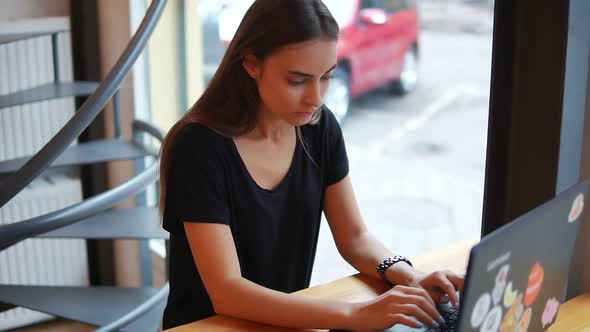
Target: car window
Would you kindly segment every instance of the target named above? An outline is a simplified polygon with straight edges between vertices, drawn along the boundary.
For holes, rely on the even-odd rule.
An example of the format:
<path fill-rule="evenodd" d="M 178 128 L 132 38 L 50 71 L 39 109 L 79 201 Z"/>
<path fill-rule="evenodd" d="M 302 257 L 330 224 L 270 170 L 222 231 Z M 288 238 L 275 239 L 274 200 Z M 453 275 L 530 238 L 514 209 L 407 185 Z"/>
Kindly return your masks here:
<path fill-rule="evenodd" d="M 409 0 L 380 0 L 382 1 L 382 5 L 385 10 L 390 13 L 396 12 L 402 10 L 408 9 L 409 7 Z"/>
<path fill-rule="evenodd" d="M 361 8 L 359 9 L 374 8 L 378 8 L 378 3 L 377 5 L 376 0 L 363 0 L 361 3 Z"/>

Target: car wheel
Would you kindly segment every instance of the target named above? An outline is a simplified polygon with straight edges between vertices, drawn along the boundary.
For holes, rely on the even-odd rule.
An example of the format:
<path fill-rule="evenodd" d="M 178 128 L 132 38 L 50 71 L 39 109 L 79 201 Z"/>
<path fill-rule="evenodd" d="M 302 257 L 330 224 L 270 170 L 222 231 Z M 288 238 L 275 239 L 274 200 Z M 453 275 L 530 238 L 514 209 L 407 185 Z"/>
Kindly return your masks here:
<path fill-rule="evenodd" d="M 333 77 L 324 98 L 324 104 L 332 111 L 339 123 L 342 123 L 348 114 L 350 107 L 350 102 L 351 98 L 350 93 L 350 83 L 349 74 L 344 68 L 336 68 L 333 73 Z"/>
<path fill-rule="evenodd" d="M 417 53 L 415 47 L 411 47 L 406 53 L 404 57 L 404 61 L 402 70 L 399 79 L 395 80 L 392 84 L 392 91 L 395 95 L 399 95 L 399 96 L 407 94 L 415 89 L 418 79 L 418 60 Z"/>

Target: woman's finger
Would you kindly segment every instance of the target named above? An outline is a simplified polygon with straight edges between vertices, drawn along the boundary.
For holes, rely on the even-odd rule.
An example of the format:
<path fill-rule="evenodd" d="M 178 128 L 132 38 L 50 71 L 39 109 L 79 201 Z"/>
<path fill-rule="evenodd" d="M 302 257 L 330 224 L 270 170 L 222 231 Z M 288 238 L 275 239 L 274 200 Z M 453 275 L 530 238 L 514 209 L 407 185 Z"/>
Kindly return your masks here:
<path fill-rule="evenodd" d="M 430 292 L 429 292 L 431 297 L 436 304 L 447 303 L 449 302 L 449 299 L 447 295 L 439 291 L 435 292 L 436 291 L 432 291 Z"/>
<path fill-rule="evenodd" d="M 452 282 L 456 289 L 457 290 L 462 293 L 464 288 L 464 276 L 460 275 L 450 272 L 449 271 L 446 275 L 450 282 Z"/>
<path fill-rule="evenodd" d="M 392 306 L 392 312 L 401 313 L 405 315 L 414 317 L 423 324 L 430 327 L 434 328 L 438 328 L 441 324 L 436 321 L 439 319 L 435 319 L 420 306 L 412 303 L 397 303 Z"/>
<path fill-rule="evenodd" d="M 453 307 L 458 308 L 458 300 L 455 286 L 449 280 L 445 274 L 441 273 L 435 273 L 434 278 L 435 278 L 434 282 L 436 287 L 440 288 L 448 296 L 450 301 Z"/>
<path fill-rule="evenodd" d="M 445 320 L 438 311 L 435 305 L 423 297 L 419 295 L 406 295 L 405 302 L 411 304 L 418 306 L 423 311 L 433 320 L 441 324 L 445 324 Z"/>
<path fill-rule="evenodd" d="M 429 293 L 423 288 L 421 287 L 395 286 L 400 288 L 397 289 L 405 294 L 414 295 L 415 295 L 423 297 L 427 300 L 435 307 L 436 303 Z"/>
<path fill-rule="evenodd" d="M 390 319 L 391 326 L 398 324 L 400 324 L 415 328 L 420 328 L 424 327 L 424 325 L 414 318 L 400 313 L 396 313 L 389 316 L 391 320 Z"/>

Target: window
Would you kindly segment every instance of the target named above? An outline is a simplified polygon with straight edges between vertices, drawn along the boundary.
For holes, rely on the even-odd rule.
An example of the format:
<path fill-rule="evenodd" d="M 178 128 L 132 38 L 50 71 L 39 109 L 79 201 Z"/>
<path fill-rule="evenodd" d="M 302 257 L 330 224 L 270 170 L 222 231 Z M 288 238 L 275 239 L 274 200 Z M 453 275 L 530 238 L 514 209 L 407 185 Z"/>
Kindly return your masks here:
<path fill-rule="evenodd" d="M 376 0 L 363 0 L 361 4 L 361 5 L 360 9 L 375 8 L 379 8 L 379 7 Z"/>
<path fill-rule="evenodd" d="M 356 32 L 342 35 L 340 45 L 355 46 L 339 49 L 339 59 L 345 59 L 354 75 L 347 71 L 330 82 L 331 92 L 324 98 L 335 98 L 333 112 L 346 119 L 341 126 L 345 138 L 354 189 L 367 227 L 376 238 L 393 251 L 412 257 L 448 244 L 480 239 L 485 166 L 493 17 L 494 9 L 492 0 L 421 0 L 420 15 L 414 15 L 417 0 L 323 0 L 341 28 Z M 203 56 L 196 59 L 187 55 L 187 61 L 198 61 L 187 68 L 200 68 L 205 82 L 214 74 L 247 8 L 255 0 L 199 0 L 200 8 L 195 1 L 187 1 L 186 22 L 197 22 L 203 37 L 195 48 L 200 48 Z M 327 224 L 323 222 L 320 231 L 311 286 L 356 273 L 339 255 Z M 389 13 L 409 14 L 401 19 L 392 18 L 391 24 L 368 26 L 358 24 L 358 9 L 382 9 Z M 158 98 L 151 107 L 156 124 L 168 129 L 168 114 Z M 166 54 L 176 48 L 154 47 L 160 53 Z M 159 42 L 174 41 L 173 31 Z M 199 97 L 196 91 L 195 96 L 187 98 L 190 105 Z M 197 72 L 186 77 L 200 79 Z M 153 243 L 154 250 L 161 251 L 162 247 Z M 202 15 L 200 19 L 192 19 L 192 15 Z M 408 42 L 417 47 L 408 48 Z"/>
<path fill-rule="evenodd" d="M 336 20 L 339 26 L 343 26 L 347 24 L 351 20 L 352 20 L 355 14 L 355 3 L 351 1 L 331 0 L 323 0 L 324 3 L 328 8 Z"/>
<path fill-rule="evenodd" d="M 410 8 L 409 7 L 408 0 L 381 0 L 382 2 L 383 7 L 387 12 L 391 13 Z"/>

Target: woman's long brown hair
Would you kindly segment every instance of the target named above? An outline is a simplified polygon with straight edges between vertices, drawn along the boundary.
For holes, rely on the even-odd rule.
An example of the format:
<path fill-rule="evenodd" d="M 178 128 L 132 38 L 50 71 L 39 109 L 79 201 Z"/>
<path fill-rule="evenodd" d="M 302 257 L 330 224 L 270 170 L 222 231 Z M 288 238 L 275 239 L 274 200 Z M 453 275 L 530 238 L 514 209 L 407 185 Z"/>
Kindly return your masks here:
<path fill-rule="evenodd" d="M 332 40 L 338 40 L 339 30 L 337 23 L 325 5 L 319 0 L 255 0 L 246 13 L 215 74 L 203 94 L 189 110 L 168 132 L 162 145 L 160 153 L 160 196 L 159 201 L 160 215 L 163 216 L 165 207 L 167 177 L 171 157 L 170 153 L 178 133 L 189 123 L 200 123 L 228 137 L 238 137 L 251 131 L 256 127 L 257 115 L 260 98 L 256 83 L 246 72 L 242 64 L 244 55 L 249 52 L 262 61 L 282 47 L 294 43 L 298 43 L 321 38 Z M 316 112 L 310 122 L 317 123 L 322 113 Z M 298 136 L 301 140 L 301 131 L 297 128 Z"/>

